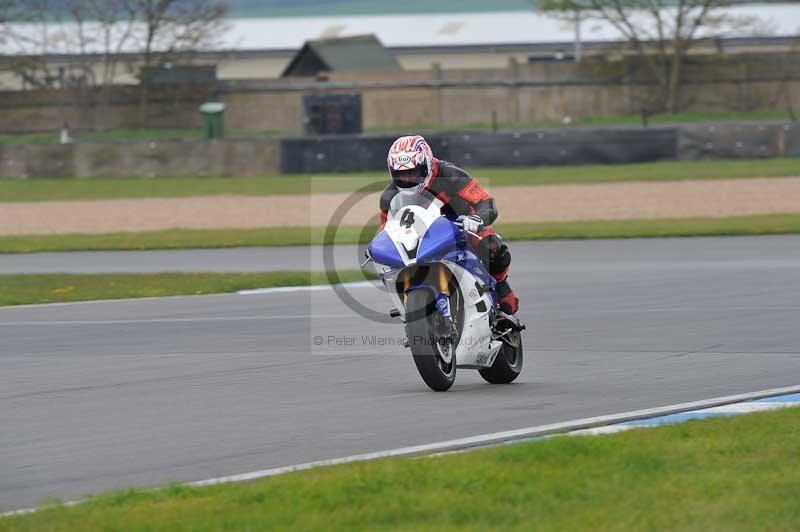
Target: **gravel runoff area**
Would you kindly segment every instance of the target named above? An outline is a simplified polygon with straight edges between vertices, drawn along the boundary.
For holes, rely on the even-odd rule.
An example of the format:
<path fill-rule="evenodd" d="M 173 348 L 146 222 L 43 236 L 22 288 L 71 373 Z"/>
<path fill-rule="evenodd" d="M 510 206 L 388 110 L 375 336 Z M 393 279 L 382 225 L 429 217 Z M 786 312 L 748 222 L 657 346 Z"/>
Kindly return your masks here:
<path fill-rule="evenodd" d="M 644 183 L 619 183 L 499 187 L 492 190 L 501 212 L 501 222 L 526 223 L 606 219 L 712 217 L 800 212 L 800 177 Z M 132 232 L 178 228 L 201 229 L 250 228 L 285 226 L 325 226 L 330 222 L 335 212 L 348 198 L 349 194 L 192 197 L 188 198 L 0 203 L 0 235 Z M 363 225 L 376 216 L 378 193 L 360 195 L 340 223 L 350 225 Z"/>

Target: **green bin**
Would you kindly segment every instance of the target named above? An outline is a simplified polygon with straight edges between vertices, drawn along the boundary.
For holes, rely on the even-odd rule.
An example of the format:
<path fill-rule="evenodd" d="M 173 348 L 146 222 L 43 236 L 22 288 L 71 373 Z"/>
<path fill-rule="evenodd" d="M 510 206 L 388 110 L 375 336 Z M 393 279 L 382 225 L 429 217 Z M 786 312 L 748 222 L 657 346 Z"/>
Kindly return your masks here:
<path fill-rule="evenodd" d="M 200 105 L 200 112 L 202 116 L 202 130 L 204 139 L 211 139 L 223 137 L 223 117 L 225 108 L 225 104 L 220 102 L 208 102 Z"/>

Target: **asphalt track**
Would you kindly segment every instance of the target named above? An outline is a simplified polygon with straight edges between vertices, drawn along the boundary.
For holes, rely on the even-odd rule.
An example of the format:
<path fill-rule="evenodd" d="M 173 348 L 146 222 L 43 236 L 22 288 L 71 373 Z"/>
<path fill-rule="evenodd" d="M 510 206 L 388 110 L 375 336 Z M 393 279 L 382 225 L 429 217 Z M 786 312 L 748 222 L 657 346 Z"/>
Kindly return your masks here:
<path fill-rule="evenodd" d="M 522 315 L 529 327 L 525 338 L 526 364 L 518 383 L 508 386 L 486 385 L 474 371 L 460 370 L 455 387 L 444 395 L 427 391 L 403 347 L 369 345 L 373 336 L 390 343 L 403 334 L 400 325 L 372 323 L 354 314 L 329 290 L 253 295 L 201 296 L 0 309 L 0 511 L 31 506 L 48 497 L 75 499 L 107 489 L 197 480 L 360 453 L 778 387 L 800 384 L 800 236 L 778 237 L 515 243 L 513 284 L 523 301 Z M 384 295 L 373 288 L 357 288 L 351 294 L 377 310 L 388 307 Z"/>

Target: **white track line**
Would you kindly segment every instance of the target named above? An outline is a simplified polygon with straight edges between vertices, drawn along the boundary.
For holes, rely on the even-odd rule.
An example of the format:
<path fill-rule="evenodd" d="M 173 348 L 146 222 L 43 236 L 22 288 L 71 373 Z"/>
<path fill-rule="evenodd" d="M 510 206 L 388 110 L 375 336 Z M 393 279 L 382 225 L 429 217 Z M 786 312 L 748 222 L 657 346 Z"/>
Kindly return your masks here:
<path fill-rule="evenodd" d="M 64 302 L 0 306 L 0 311 L 11 311 L 19 309 L 79 305 L 111 303 L 126 303 L 168 299 L 178 299 L 208 297 L 222 297 L 240 295 L 255 295 L 299 291 L 305 290 L 309 291 L 327 289 L 331 289 L 333 285 L 312 285 L 308 286 L 288 287 L 279 287 L 262 289 L 246 290 L 235 292 L 230 292 L 203 294 L 192 294 L 168 296 L 156 296 L 110 299 Z M 338 285 L 347 288 L 380 287 L 380 284 L 375 284 L 371 281 L 360 281 L 356 282 L 341 283 Z"/>
<path fill-rule="evenodd" d="M 209 297 L 224 297 L 235 296 L 235 293 L 215 293 L 213 294 L 194 294 L 167 296 L 154 296 L 108 299 L 77 301 L 31 304 L 13 305 L 0 306 L 0 312 L 5 311 L 11 311 L 19 309 L 34 308 L 53 307 L 79 305 L 90 305 L 108 303 L 132 303 L 147 301 L 171 299 L 169 300 L 179 299 Z"/>
<path fill-rule="evenodd" d="M 490 433 L 474 436 L 432 443 L 342 457 L 256 471 L 186 483 L 185 485 L 199 487 L 234 482 L 244 482 L 287 473 L 315 468 L 394 457 L 433 453 L 441 453 L 481 447 L 582 430 L 591 433 L 586 429 L 595 429 L 629 421 L 638 420 L 703 409 L 776 396 L 800 393 L 800 385 L 771 389 L 692 402 L 676 404 L 609 415 L 543 425 L 513 430 Z M 30 513 L 36 511 L 35 507 L 0 514 L 0 517 Z M 617 428 L 609 428 L 598 432 L 616 432 Z M 81 501 L 70 501 L 68 505 L 76 504 Z"/>
<path fill-rule="evenodd" d="M 318 319 L 345 318 L 353 317 L 353 314 L 340 314 L 320 315 L 305 314 L 299 315 L 255 316 L 231 316 L 184 318 L 127 319 L 111 320 L 76 320 L 8 321 L 0 322 L 0 327 L 9 326 L 31 326 L 64 325 L 68 326 L 77 325 L 107 325 L 140 324 L 177 323 L 206 322 L 264 321 L 269 320 L 295 320 Z"/>
<path fill-rule="evenodd" d="M 282 293 L 304 291 L 309 291 L 332 290 L 334 285 L 327 284 L 323 285 L 293 286 L 241 290 L 235 293 L 242 295 L 263 295 L 277 293 Z M 341 283 L 337 285 L 344 288 L 362 288 L 379 286 L 370 281 L 359 281 L 355 282 Z"/>

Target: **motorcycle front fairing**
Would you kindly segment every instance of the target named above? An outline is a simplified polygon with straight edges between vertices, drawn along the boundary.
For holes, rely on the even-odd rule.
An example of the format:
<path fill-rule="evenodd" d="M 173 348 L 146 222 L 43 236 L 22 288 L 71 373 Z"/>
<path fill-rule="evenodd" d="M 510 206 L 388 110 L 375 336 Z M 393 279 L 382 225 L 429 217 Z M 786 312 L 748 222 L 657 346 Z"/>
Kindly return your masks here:
<path fill-rule="evenodd" d="M 368 247 L 369 254 L 376 263 L 397 269 L 405 267 L 405 262 L 394 242 L 386 231 L 382 230 L 372 240 Z"/>

